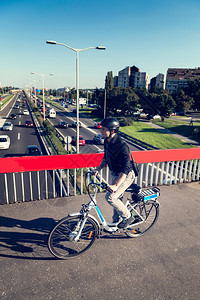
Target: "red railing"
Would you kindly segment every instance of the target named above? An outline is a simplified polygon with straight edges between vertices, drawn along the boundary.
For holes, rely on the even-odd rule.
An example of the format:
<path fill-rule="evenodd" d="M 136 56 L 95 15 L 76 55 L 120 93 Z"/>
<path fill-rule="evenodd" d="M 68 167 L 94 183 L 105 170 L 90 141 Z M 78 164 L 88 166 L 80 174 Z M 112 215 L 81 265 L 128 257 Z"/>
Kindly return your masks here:
<path fill-rule="evenodd" d="M 30 157 L 20 157 L 0 158 L 0 173 L 15 173 L 19 172 L 40 171 L 46 170 L 65 169 L 72 169 L 90 167 L 95 167 L 99 165 L 103 157 L 103 153 L 99 153 L 97 154 L 86 154 L 54 155 L 50 156 Z M 135 160 L 138 163 L 162 162 L 173 161 L 178 161 L 200 159 L 200 148 L 192 148 L 188 149 L 180 149 L 162 150 L 142 151 L 132 152 Z"/>

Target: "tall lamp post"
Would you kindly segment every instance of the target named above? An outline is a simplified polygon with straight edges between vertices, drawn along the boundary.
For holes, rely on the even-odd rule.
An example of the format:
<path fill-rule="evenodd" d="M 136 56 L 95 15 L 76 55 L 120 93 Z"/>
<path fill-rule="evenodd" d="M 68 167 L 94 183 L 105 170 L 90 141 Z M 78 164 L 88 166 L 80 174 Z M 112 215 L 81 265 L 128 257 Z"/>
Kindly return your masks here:
<path fill-rule="evenodd" d="M 46 74 L 39 74 L 35 72 L 31 72 L 31 74 L 33 74 L 41 76 L 42 80 L 43 95 L 43 118 L 45 122 L 45 107 L 44 92 L 44 77 L 49 76 L 49 75 L 53 76 L 53 74 L 52 73 L 48 74 L 44 75 Z"/>
<path fill-rule="evenodd" d="M 76 97 L 76 108 L 77 112 L 76 117 L 77 128 L 76 135 L 76 152 L 78 155 L 79 151 L 79 52 L 91 49 L 104 50 L 106 50 L 106 48 L 102 46 L 92 47 L 85 48 L 83 49 L 79 49 L 73 48 L 65 44 L 56 42 L 56 41 L 49 40 L 45 42 L 48 44 L 57 45 L 61 45 L 70 49 L 76 52 L 76 92 L 77 90 Z"/>

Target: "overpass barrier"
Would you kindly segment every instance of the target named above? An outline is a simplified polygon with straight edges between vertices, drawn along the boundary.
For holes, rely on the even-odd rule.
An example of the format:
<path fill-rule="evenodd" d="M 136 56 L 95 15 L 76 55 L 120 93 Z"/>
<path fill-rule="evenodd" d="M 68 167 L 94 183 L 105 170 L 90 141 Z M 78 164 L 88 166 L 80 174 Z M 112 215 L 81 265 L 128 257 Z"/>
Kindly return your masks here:
<path fill-rule="evenodd" d="M 1 185 L 0 204 L 6 204 L 36 200 L 47 199 L 59 197 L 76 195 L 77 193 L 82 194 L 85 192 L 84 183 L 84 174 L 88 168 L 100 166 L 99 165 L 103 157 L 103 153 L 97 153 L 93 154 L 80 154 L 58 155 L 31 157 L 18 157 L 0 158 L 0 179 Z M 134 158 L 139 167 L 140 171 L 139 175 L 135 180 L 136 183 L 143 187 L 162 185 L 169 185 L 183 182 L 200 181 L 200 148 L 191 148 L 189 149 L 157 150 L 132 152 Z M 106 182 L 109 182 L 109 171 L 106 167 L 100 174 Z"/>

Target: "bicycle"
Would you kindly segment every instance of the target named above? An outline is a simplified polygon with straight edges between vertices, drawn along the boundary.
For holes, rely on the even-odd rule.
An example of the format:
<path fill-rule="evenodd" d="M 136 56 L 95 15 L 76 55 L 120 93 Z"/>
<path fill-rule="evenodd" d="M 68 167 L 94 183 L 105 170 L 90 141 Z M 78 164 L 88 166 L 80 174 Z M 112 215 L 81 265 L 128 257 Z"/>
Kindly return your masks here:
<path fill-rule="evenodd" d="M 54 256 L 60 259 L 70 259 L 82 254 L 89 249 L 100 235 L 104 232 L 112 234 L 116 233 L 124 233 L 129 237 L 133 238 L 142 236 L 151 229 L 158 219 L 159 213 L 159 203 L 157 199 L 160 194 L 160 189 L 156 187 L 150 189 L 142 190 L 141 187 L 136 184 L 132 184 L 126 191 L 130 192 L 131 198 L 127 198 L 126 205 L 130 211 L 134 216 L 133 222 L 126 228 L 120 229 L 117 226 L 122 220 L 121 216 L 117 223 L 110 223 L 106 221 L 98 206 L 96 197 L 99 188 L 109 191 L 109 187 L 105 182 L 101 181 L 100 177 L 96 176 L 98 182 L 96 182 L 93 171 L 91 170 L 85 174 L 85 183 L 90 200 L 88 204 L 82 204 L 81 208 L 79 212 L 70 214 L 62 219 L 54 226 L 49 234 L 48 241 L 48 248 Z M 100 222 L 88 212 L 94 208 L 100 220 Z M 92 190 L 93 190 L 93 194 L 91 195 Z"/>

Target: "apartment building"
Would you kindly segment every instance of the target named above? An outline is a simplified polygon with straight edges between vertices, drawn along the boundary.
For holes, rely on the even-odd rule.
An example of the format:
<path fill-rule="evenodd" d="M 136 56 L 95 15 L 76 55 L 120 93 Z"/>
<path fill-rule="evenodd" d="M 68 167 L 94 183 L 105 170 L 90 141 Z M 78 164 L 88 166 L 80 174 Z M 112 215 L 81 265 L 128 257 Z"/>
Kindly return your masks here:
<path fill-rule="evenodd" d="M 133 72 L 130 77 L 130 86 L 132 87 L 139 88 L 148 89 L 148 87 L 149 75 L 145 72 Z"/>
<path fill-rule="evenodd" d="M 162 89 L 166 88 L 165 87 L 165 85 L 164 74 L 160 73 L 158 75 L 154 77 L 150 80 L 150 84 L 149 89 L 151 90 L 156 87 Z"/>
<path fill-rule="evenodd" d="M 130 78 L 131 72 L 131 67 L 126 67 L 126 68 L 118 72 L 118 86 L 121 87 L 128 87 L 129 85 Z"/>
<path fill-rule="evenodd" d="M 188 80 L 191 79 L 199 78 L 200 76 L 200 67 L 193 69 L 172 68 L 168 68 L 167 73 L 166 81 L 166 85 L 165 89 L 170 91 L 173 92 L 177 90 L 179 86 L 180 87 L 187 87 L 188 83 Z"/>
<path fill-rule="evenodd" d="M 115 76 L 114 79 L 114 86 L 123 87 L 132 87 L 148 89 L 148 87 L 149 75 L 145 72 L 140 72 L 140 71 L 137 67 L 133 66 L 131 67 L 129 66 L 124 69 L 118 72 L 118 76 Z"/>

